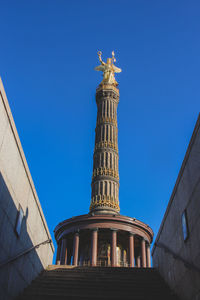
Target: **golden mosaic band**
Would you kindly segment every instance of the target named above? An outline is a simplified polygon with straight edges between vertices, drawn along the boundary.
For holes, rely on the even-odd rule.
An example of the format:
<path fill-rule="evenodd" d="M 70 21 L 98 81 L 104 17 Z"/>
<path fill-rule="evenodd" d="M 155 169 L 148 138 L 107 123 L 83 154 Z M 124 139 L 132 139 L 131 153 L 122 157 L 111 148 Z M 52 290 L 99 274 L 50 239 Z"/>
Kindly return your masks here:
<path fill-rule="evenodd" d="M 111 148 L 118 152 L 118 145 L 110 142 L 104 141 L 106 142 L 100 142 L 95 144 L 95 150 L 102 148 Z"/>
<path fill-rule="evenodd" d="M 104 206 L 112 208 L 118 211 L 119 213 L 120 209 L 119 206 L 119 201 L 114 200 L 114 198 L 113 197 L 108 195 L 109 196 L 103 195 L 104 196 L 100 195 L 96 195 L 96 196 L 92 198 L 90 207 L 90 211 L 91 210 L 95 209 L 93 208 L 104 207 Z"/>
<path fill-rule="evenodd" d="M 114 169 L 102 168 L 96 168 L 98 169 L 94 169 L 93 174 L 93 178 L 100 175 L 111 176 L 119 180 L 119 176 L 118 171 L 112 170 Z"/>

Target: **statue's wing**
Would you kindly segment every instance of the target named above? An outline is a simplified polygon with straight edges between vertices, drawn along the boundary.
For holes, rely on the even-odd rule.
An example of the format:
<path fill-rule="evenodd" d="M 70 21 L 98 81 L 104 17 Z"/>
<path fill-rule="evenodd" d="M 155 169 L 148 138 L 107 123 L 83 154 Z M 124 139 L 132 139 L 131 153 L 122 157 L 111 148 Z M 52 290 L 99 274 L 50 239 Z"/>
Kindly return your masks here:
<path fill-rule="evenodd" d="M 113 65 L 113 69 L 115 73 L 119 73 L 123 71 L 119 68 Z"/>
<path fill-rule="evenodd" d="M 105 69 L 106 68 L 102 65 L 98 65 L 100 66 L 95 67 L 95 70 L 100 71 L 104 71 Z"/>

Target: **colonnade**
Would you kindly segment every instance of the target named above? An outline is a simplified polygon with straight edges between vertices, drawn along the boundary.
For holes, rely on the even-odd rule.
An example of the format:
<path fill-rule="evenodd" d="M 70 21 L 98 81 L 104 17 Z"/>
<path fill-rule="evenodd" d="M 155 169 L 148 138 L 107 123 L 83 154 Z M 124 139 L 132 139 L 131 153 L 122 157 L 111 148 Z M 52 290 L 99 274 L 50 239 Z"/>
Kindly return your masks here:
<path fill-rule="evenodd" d="M 128 243 L 128 267 L 141 267 L 145 268 L 147 267 L 151 267 L 150 245 L 149 242 L 142 237 L 134 234 L 129 232 Z M 75 232 L 73 238 L 73 249 L 72 253 L 73 261 L 69 261 L 68 256 L 69 247 L 67 239 L 67 236 L 62 238 L 58 243 L 56 262 L 56 264 L 66 265 L 72 263 L 72 265 L 77 266 L 78 264 L 80 235 L 79 232 Z M 90 266 L 97 266 L 98 260 L 98 229 L 91 229 L 91 251 Z M 118 266 L 117 261 L 117 238 L 118 230 L 114 229 L 110 229 L 111 231 L 111 266 L 115 267 Z M 139 243 L 139 249 L 137 246 L 137 256 L 136 254 L 136 249 L 135 244 L 136 236 Z"/>

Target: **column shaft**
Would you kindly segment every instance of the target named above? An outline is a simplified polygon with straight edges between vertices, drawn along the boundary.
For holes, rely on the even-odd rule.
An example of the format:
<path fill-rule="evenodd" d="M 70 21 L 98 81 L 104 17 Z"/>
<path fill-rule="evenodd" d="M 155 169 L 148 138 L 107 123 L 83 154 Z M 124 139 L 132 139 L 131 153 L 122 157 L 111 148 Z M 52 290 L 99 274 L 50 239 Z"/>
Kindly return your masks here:
<path fill-rule="evenodd" d="M 138 255 L 136 259 L 136 265 L 139 269 L 141 266 L 141 257 Z"/>
<path fill-rule="evenodd" d="M 64 265 L 67 265 L 68 259 L 68 251 L 67 246 L 68 248 L 67 241 L 66 239 L 66 244 L 64 252 Z"/>
<path fill-rule="evenodd" d="M 112 267 L 115 267 L 117 264 L 117 252 L 116 254 L 117 248 L 117 232 L 116 230 L 112 230 L 112 236 L 111 251 L 111 263 Z"/>
<path fill-rule="evenodd" d="M 118 148 L 115 142 L 115 145 L 108 142 L 113 142 L 114 137 L 112 133 L 113 125 L 115 128 L 115 135 L 117 134 L 117 116 L 115 121 L 116 121 L 114 126 L 111 119 L 111 107 L 114 100 L 115 104 L 112 108 L 112 113 L 115 113 L 115 117 L 117 114 L 117 107 L 119 100 L 119 92 L 117 88 L 113 86 L 108 87 L 105 85 L 99 87 L 96 93 L 96 101 L 98 108 L 97 115 L 97 119 L 95 139 L 95 147 L 93 161 L 94 170 L 92 178 L 92 190 L 90 211 L 101 210 L 101 211 L 110 213 L 112 209 L 113 213 L 119 212 L 119 206 L 118 193 L 116 193 L 115 202 L 111 198 L 108 189 L 105 194 L 105 189 L 99 198 L 99 195 L 94 187 L 98 182 L 104 182 L 104 187 L 106 188 L 105 176 L 110 176 L 109 180 L 112 184 L 118 182 L 118 174 L 117 165 L 118 155 L 115 156 L 116 162 L 111 169 L 110 158 L 113 153 L 118 151 Z M 101 160 L 96 158 L 96 154 L 98 154 L 101 153 Z M 102 131 L 101 139 L 101 143 L 99 137 L 99 132 L 100 128 Z M 102 111 L 104 111 L 104 116 L 102 119 Z M 117 172 L 110 171 L 110 169 L 117 171 Z M 117 143 L 117 137 L 115 136 L 116 141 Z"/>
<path fill-rule="evenodd" d="M 146 268 L 146 243 L 144 239 L 142 239 L 141 242 L 141 247 L 142 261 L 142 267 Z"/>
<path fill-rule="evenodd" d="M 130 267 L 134 267 L 134 235 L 130 233 L 129 238 L 129 263 Z"/>
<path fill-rule="evenodd" d="M 149 267 L 150 269 L 151 265 L 151 261 L 150 248 L 150 244 L 147 244 L 147 267 Z"/>
<path fill-rule="evenodd" d="M 61 241 L 58 241 L 57 251 L 56 262 L 57 265 L 60 265 L 60 259 L 61 245 Z"/>
<path fill-rule="evenodd" d="M 98 236 L 98 232 L 97 230 L 93 230 L 92 233 L 92 253 L 91 264 L 92 266 L 96 266 L 97 262 L 97 246 Z"/>
<path fill-rule="evenodd" d="M 61 265 L 65 265 L 66 263 L 67 246 L 67 242 L 66 238 L 64 238 L 62 239 L 61 248 L 60 261 Z"/>
<path fill-rule="evenodd" d="M 78 264 L 78 260 L 79 244 L 79 233 L 75 233 L 74 237 L 73 250 L 73 265 L 77 266 Z"/>

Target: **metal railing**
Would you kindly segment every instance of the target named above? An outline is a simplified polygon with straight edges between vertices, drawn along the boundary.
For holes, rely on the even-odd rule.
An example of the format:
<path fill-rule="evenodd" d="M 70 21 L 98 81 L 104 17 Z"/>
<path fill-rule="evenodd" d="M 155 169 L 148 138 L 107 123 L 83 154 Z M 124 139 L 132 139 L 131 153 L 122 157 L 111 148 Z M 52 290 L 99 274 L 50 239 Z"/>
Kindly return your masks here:
<path fill-rule="evenodd" d="M 194 265 L 193 263 L 189 262 L 176 253 L 167 246 L 161 242 L 156 242 L 154 243 L 155 247 L 156 247 L 164 249 L 164 251 L 172 255 L 174 259 L 176 259 L 180 261 L 184 264 L 186 268 L 195 270 L 196 271 L 199 273 L 200 273 L 200 268 Z"/>
<path fill-rule="evenodd" d="M 49 239 L 36 245 L 31 247 L 20 253 L 9 259 L 8 259 L 5 261 L 1 263 L 0 264 L 0 268 L 12 262 L 13 262 L 19 258 L 27 254 L 33 250 L 38 248 L 42 245 L 49 244 L 47 243 L 52 243 L 52 241 L 53 240 Z"/>

